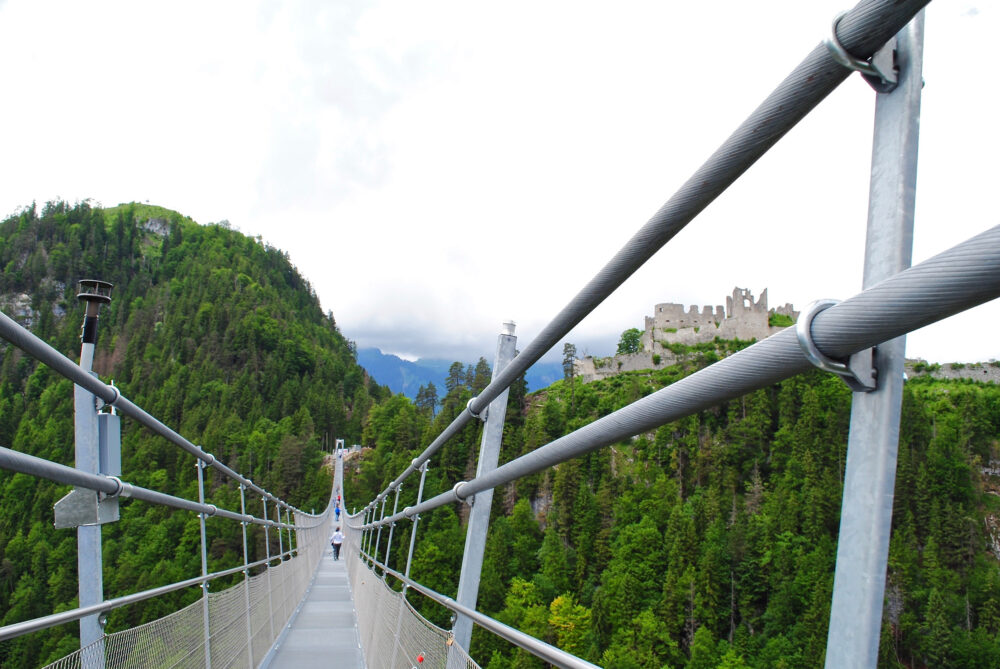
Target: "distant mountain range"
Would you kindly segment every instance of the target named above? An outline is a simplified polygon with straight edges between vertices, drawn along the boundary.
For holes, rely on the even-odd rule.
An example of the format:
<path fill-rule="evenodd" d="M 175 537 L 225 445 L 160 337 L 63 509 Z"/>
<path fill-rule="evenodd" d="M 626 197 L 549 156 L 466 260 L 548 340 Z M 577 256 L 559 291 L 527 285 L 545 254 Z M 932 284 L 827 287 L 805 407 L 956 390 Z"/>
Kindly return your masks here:
<path fill-rule="evenodd" d="M 358 349 L 357 359 L 360 365 L 379 383 L 387 386 L 395 393 L 402 393 L 413 400 L 420 386 L 426 386 L 428 382 L 433 382 L 438 392 L 439 397 L 443 397 L 448 370 L 455 361 L 440 359 L 420 359 L 416 361 L 408 361 L 391 354 L 386 354 L 377 348 Z M 548 386 L 563 377 L 562 365 L 558 362 L 551 363 L 539 362 L 527 370 L 526 379 L 529 391 L 537 390 Z M 474 361 L 461 361 L 463 366 L 474 365 Z"/>

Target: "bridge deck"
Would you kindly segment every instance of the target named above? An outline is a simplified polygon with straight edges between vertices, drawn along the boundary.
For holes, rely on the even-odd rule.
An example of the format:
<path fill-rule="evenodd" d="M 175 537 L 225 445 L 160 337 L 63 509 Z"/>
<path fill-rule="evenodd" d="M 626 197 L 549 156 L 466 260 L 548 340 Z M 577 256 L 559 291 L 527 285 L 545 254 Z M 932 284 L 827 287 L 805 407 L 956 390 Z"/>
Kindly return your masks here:
<path fill-rule="evenodd" d="M 276 643 L 268 662 L 262 665 L 274 669 L 294 668 L 305 669 L 324 667 L 364 668 L 364 662 L 359 644 L 356 614 L 348 581 L 345 556 L 341 555 L 341 561 L 333 561 L 332 552 L 327 550 L 319 567 L 315 580 L 300 608 Z"/>

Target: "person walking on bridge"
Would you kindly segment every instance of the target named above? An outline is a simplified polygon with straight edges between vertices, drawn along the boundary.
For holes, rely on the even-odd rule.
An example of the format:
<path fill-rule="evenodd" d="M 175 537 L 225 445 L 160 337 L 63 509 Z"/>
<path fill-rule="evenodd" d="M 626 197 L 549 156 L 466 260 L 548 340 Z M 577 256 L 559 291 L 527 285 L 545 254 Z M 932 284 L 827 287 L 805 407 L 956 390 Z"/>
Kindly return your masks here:
<path fill-rule="evenodd" d="M 343 541 L 344 541 L 344 535 L 341 531 L 338 525 L 330 538 L 330 542 L 333 550 L 333 560 L 339 560 L 339 556 Z"/>

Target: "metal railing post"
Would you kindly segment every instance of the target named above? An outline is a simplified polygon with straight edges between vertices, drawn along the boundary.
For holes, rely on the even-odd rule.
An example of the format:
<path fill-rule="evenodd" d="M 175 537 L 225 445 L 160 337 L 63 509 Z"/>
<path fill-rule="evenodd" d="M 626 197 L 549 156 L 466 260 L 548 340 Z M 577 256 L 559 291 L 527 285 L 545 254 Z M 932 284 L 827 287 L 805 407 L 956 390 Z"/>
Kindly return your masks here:
<path fill-rule="evenodd" d="M 278 524 L 277 528 L 279 543 L 279 563 L 284 560 L 284 553 L 283 538 L 281 524 L 281 510 L 280 506 L 276 505 L 276 521 Z"/>
<path fill-rule="evenodd" d="M 268 595 L 268 615 L 270 634 L 270 639 L 273 643 L 275 636 L 273 622 L 273 610 L 271 582 L 271 568 L 269 546 L 268 513 L 267 515 L 267 501 L 266 497 L 262 496 L 265 539 L 266 572 Z"/>
<path fill-rule="evenodd" d="M 397 619 L 397 626 L 392 661 L 390 666 L 396 666 L 396 661 L 400 647 L 399 634 L 403 612 L 406 605 L 405 601 L 407 595 L 408 585 L 404 580 L 401 592 L 401 596 L 404 601 L 400 601 L 400 607 Z M 415 514 L 412 518 L 412 525 L 407 557 L 405 567 L 405 576 L 409 578 L 411 563 L 415 545 L 416 534 L 419 518 L 419 514 Z M 415 504 L 421 504 L 426 474 L 428 467 L 429 461 L 424 461 L 420 467 L 421 474 L 419 483 L 417 496 Z"/>
<path fill-rule="evenodd" d="M 202 581 L 203 623 L 205 667 L 211 669 L 210 623 L 209 618 L 208 579 Z M 199 513 L 201 552 L 201 577 L 206 577 L 208 573 L 207 564 L 206 519 L 206 513 Z M 199 492 L 199 504 L 205 504 L 204 485 L 204 471 L 205 463 L 200 460 L 196 462 Z"/>
<path fill-rule="evenodd" d="M 249 572 L 248 566 L 247 521 L 241 521 L 242 530 L 244 587 L 247 626 L 247 640 L 248 666 L 255 667 L 252 644 L 253 635 L 252 624 L 252 609 L 250 597 Z M 241 508 L 241 515 L 246 515 L 245 496 L 245 492 L 246 486 L 240 482 Z"/>
<path fill-rule="evenodd" d="M 364 549 L 365 553 L 370 553 L 372 540 L 374 531 L 373 528 L 368 528 L 367 533 L 365 536 Z M 374 520 L 377 506 L 375 502 L 371 502 L 368 506 L 368 524 L 371 524 Z"/>
<path fill-rule="evenodd" d="M 374 548 L 371 552 L 373 564 L 377 559 L 378 555 L 377 554 L 379 547 L 381 531 L 383 526 L 379 525 L 375 539 Z M 382 497 L 382 504 L 380 514 L 380 521 L 385 518 L 385 509 L 387 502 L 387 497 Z M 373 568 L 374 570 L 374 563 Z"/>
<path fill-rule="evenodd" d="M 414 514 L 412 520 L 412 524 L 410 540 L 404 575 L 409 578 L 412 559 L 414 551 L 416 535 L 418 524 L 420 518 L 419 514 Z M 417 497 L 415 504 L 419 505 L 422 501 L 425 479 L 429 465 L 429 461 L 425 461 L 422 465 Z M 407 587 L 405 584 L 402 591 L 404 599 L 406 597 Z"/>
<path fill-rule="evenodd" d="M 390 523 L 390 528 L 388 537 L 385 563 L 388 567 L 391 554 L 391 548 L 394 528 L 395 526 L 395 522 Z M 400 494 L 401 484 L 396 486 L 392 516 L 395 516 L 398 508 L 399 494 Z M 383 580 L 385 581 L 387 575 L 383 572 Z"/>
<path fill-rule="evenodd" d="M 362 526 L 361 535 L 358 541 L 358 547 L 361 552 L 365 552 L 366 548 L 366 541 L 368 530 L 366 527 L 369 521 L 369 516 L 370 504 L 363 507 L 362 514 Z"/>
<path fill-rule="evenodd" d="M 886 577 L 901 413 L 905 335 L 876 346 L 877 389 L 869 393 L 853 393 L 840 527 L 825 667 L 875 667 L 877 663 Z M 877 93 L 868 222 L 863 287 L 867 288 L 908 268 L 911 262 L 920 103 L 922 82 L 923 11 L 897 35 L 896 52 L 900 83 L 892 93 Z"/>
<path fill-rule="evenodd" d="M 462 606 L 475 610 L 489 524 L 493 493 L 491 489 L 476 494 L 470 510 L 464 551 L 456 600 Z M 495 470 L 498 464 L 509 390 L 505 389 L 488 405 L 477 468 L 477 477 Z M 516 342 L 513 322 L 504 323 L 504 332 L 499 334 L 492 375 L 493 380 L 497 378 L 514 357 Z M 472 631 L 472 619 L 457 612 L 453 629 L 453 633 L 456 643 L 464 649 L 469 649 Z"/>

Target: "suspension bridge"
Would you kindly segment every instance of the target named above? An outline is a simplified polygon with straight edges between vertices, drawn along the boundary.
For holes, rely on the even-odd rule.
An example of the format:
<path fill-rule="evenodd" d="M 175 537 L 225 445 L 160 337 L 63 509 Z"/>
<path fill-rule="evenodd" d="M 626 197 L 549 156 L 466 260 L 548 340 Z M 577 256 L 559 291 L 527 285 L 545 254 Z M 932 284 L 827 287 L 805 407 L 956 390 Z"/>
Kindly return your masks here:
<path fill-rule="evenodd" d="M 518 355 L 512 323 L 499 336 L 491 383 L 381 492 L 343 520 L 343 559 L 334 562 L 329 542 L 337 496 L 343 493 L 343 460 L 337 456 L 330 504 L 318 515 L 293 507 L 229 468 L 90 373 L 100 305 L 110 298 L 100 280 L 81 284 L 81 297 L 87 304 L 80 361 L 71 360 L 1 313 L 0 335 L 75 384 L 76 461 L 73 467 L 0 447 L 0 467 L 75 487 L 56 507 L 56 526 L 78 528 L 79 607 L 0 628 L 0 641 L 79 620 L 81 648 L 50 667 L 478 667 L 467 652 L 474 623 L 557 667 L 591 667 L 595 665 L 475 611 L 493 488 L 817 367 L 840 376 L 853 389 L 852 410 L 826 660 L 826 667 L 875 667 L 884 595 L 902 391 L 905 334 L 1000 296 L 1000 225 L 917 265 L 910 267 L 922 65 L 923 0 L 865 0 L 833 21 L 830 37 L 811 52 L 724 143 Z M 818 300 L 804 310 L 795 326 L 498 467 L 508 387 L 705 208 L 813 108 L 856 70 L 870 82 L 877 98 L 863 292 L 842 301 Z M 199 514 L 203 570 L 187 580 L 109 600 L 101 592 L 100 525 L 116 520 L 122 498 Z M 200 499 L 184 499 L 126 482 L 115 462 L 114 440 L 119 415 L 133 420 L 196 458 Z M 409 577 L 420 517 L 443 505 L 471 504 L 457 595 L 435 592 Z M 423 499 L 424 474 L 435 453 L 467 424 L 483 422 L 481 450 L 475 477 L 429 499 Z M 187 587 L 201 589 L 201 597 L 187 607 L 140 627 L 106 634 L 103 625 L 107 612 Z M 207 518 L 224 518 L 243 526 L 243 562 L 222 572 L 207 573 L 204 524 Z M 236 483 L 240 491 L 239 511 L 205 504 L 203 471 L 209 468 Z M 250 563 L 246 543 L 247 527 L 254 525 L 277 535 L 279 552 Z M 445 630 L 420 617 L 410 600 L 427 596 L 454 612 L 454 627 Z M 409 557 L 404 565 L 389 564 L 395 527 L 411 523 Z M 402 483 L 419 473 L 417 503 L 398 509 Z M 213 580 L 241 575 L 236 584 L 217 592 L 209 589 Z"/>

